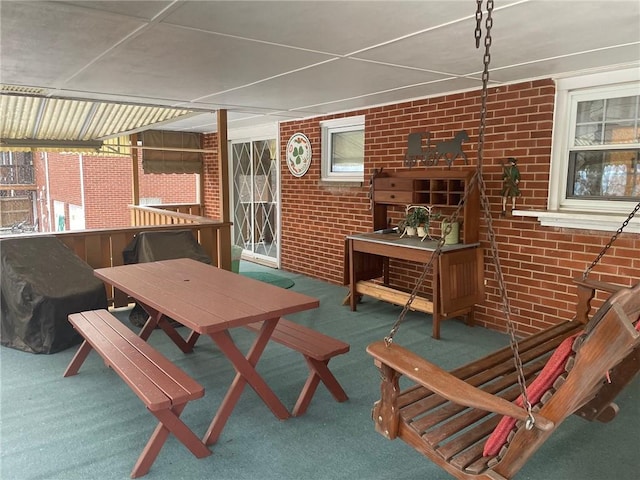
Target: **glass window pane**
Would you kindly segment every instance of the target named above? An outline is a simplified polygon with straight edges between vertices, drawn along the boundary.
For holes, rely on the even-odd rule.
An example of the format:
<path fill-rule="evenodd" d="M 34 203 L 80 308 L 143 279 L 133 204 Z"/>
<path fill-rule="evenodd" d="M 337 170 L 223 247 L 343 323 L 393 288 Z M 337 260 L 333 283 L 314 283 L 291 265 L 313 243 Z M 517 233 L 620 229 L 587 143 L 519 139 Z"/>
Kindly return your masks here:
<path fill-rule="evenodd" d="M 577 106 L 574 142 L 574 146 L 609 145 L 616 145 L 638 143 L 640 139 L 639 123 L 640 109 L 640 96 L 628 96 L 615 98 L 578 102 Z"/>
<path fill-rule="evenodd" d="M 578 103 L 577 110 L 577 117 L 576 119 L 577 123 L 594 122 L 599 122 L 603 120 L 604 104 L 604 100 L 596 100 L 592 101 L 583 101 Z"/>
<path fill-rule="evenodd" d="M 636 143 L 637 141 L 636 127 L 634 123 L 624 122 L 607 122 L 604 126 L 604 144 L 615 144 Z"/>
<path fill-rule="evenodd" d="M 601 192 L 600 188 L 602 175 L 602 162 L 603 152 L 571 152 L 570 157 L 569 184 L 567 188 L 568 197 L 589 197 L 600 196 Z"/>
<path fill-rule="evenodd" d="M 331 170 L 334 172 L 364 172 L 364 130 L 349 131 L 336 133 L 332 133 L 331 138 L 331 147 L 332 161 Z"/>
<path fill-rule="evenodd" d="M 569 183 L 567 188 L 569 197 L 585 197 L 616 200 L 623 200 L 640 195 L 640 179 L 639 150 L 608 150 L 610 151 L 571 152 L 570 157 Z"/>
<path fill-rule="evenodd" d="M 637 106 L 638 96 L 630 96 L 628 97 L 612 98 L 607 100 L 606 105 L 606 111 L 605 120 L 633 120 L 637 118 Z"/>
<path fill-rule="evenodd" d="M 576 127 L 576 131 L 574 141 L 574 146 L 579 146 L 602 145 L 602 128 L 601 124 L 589 124 L 587 125 L 581 125 Z"/>

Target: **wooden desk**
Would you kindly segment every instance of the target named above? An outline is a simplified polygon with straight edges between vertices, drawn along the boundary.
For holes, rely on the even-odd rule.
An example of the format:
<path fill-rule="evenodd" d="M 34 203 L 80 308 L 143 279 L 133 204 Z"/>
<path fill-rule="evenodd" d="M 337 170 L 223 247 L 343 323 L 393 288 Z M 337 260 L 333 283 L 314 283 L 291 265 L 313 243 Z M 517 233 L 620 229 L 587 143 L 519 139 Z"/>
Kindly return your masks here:
<path fill-rule="evenodd" d="M 120 266 L 95 270 L 96 276 L 129 295 L 142 305 L 150 315 L 139 335 L 146 340 L 158 325 L 184 352 L 190 352 L 199 335 L 208 335 L 232 363 L 237 373 L 204 438 L 204 443 L 208 445 L 217 441 L 245 386 L 248 382 L 275 415 L 282 420 L 290 416 L 286 408 L 254 368 L 280 319 L 283 315 L 319 307 L 318 299 L 277 287 L 190 259 L 178 259 Z M 231 328 L 243 326 L 263 320 L 262 328 L 245 356 L 236 346 L 229 332 Z M 165 317 L 172 319 L 193 330 L 186 342 Z"/>
<path fill-rule="evenodd" d="M 357 303 L 362 295 L 370 295 L 376 298 L 400 305 L 406 304 L 410 294 L 393 288 L 389 284 L 389 257 L 427 264 L 436 246 L 436 242 L 427 240 L 423 241 L 416 237 L 402 237 L 398 234 L 363 233 L 346 237 L 344 284 L 349 286 L 349 301 L 352 312 L 356 310 Z M 431 281 L 433 296 L 431 300 L 417 295 L 411 306 L 412 310 L 433 314 L 433 338 L 440 339 L 440 323 L 443 318 L 467 315 L 467 324 L 473 324 L 473 307 L 484 300 L 483 275 L 483 252 L 478 243 L 468 244 L 444 245 L 439 258 L 434 260 Z M 382 277 L 382 283 L 368 281 Z"/>

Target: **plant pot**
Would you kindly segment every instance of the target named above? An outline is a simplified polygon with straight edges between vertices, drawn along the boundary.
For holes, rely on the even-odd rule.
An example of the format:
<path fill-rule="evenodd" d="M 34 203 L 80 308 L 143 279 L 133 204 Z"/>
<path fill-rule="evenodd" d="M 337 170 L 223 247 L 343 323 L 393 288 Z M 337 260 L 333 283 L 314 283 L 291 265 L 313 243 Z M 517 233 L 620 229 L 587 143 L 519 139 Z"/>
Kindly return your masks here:
<path fill-rule="evenodd" d="M 417 229 L 417 235 L 421 238 L 423 238 L 427 236 L 427 228 L 424 226 L 418 226 Z"/>
<path fill-rule="evenodd" d="M 406 228 L 405 226 L 405 234 L 408 236 L 415 236 L 417 235 L 417 231 L 416 227 L 411 227 L 407 226 Z"/>
<path fill-rule="evenodd" d="M 451 230 L 445 238 L 445 245 L 455 244 L 459 243 L 459 223 L 454 221 L 451 225 Z M 447 230 L 448 223 L 445 219 L 442 223 L 441 228 L 443 233 Z"/>

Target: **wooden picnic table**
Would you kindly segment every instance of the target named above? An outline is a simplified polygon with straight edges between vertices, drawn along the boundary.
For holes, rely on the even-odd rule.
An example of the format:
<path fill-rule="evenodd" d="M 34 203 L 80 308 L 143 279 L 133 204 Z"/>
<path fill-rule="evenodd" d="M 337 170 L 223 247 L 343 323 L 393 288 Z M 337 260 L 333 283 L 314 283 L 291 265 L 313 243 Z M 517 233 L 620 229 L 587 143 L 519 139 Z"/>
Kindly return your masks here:
<path fill-rule="evenodd" d="M 149 318 L 138 335 L 146 340 L 158 325 L 184 353 L 192 351 L 196 339 L 201 335 L 209 336 L 230 361 L 237 372 L 204 437 L 204 443 L 208 445 L 217 441 L 245 386 L 248 382 L 277 418 L 286 420 L 290 415 L 287 409 L 256 370 L 256 366 L 280 318 L 284 315 L 319 307 L 319 301 L 312 297 L 255 280 L 190 259 L 177 259 L 163 261 L 126 265 L 95 270 L 96 276 L 135 299 L 149 314 Z M 254 342 L 245 355 L 234 342 L 230 334 L 230 329 L 244 326 L 259 321 L 263 322 Z M 191 330 L 191 335 L 185 340 L 167 318 L 173 319 Z"/>

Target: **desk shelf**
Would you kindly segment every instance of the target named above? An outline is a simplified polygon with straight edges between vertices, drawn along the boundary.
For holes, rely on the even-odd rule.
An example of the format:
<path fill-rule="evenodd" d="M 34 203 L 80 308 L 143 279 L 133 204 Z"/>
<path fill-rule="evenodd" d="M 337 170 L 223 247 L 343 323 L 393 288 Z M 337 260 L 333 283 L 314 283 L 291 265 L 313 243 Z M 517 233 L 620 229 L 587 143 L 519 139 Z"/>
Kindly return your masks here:
<path fill-rule="evenodd" d="M 436 212 L 446 216 L 451 215 L 461 200 L 468 191 L 468 198 L 464 205 L 459 219 L 461 223 L 460 235 L 462 243 L 474 243 L 478 241 L 480 200 L 477 186 L 469 186 L 474 170 L 466 168 L 465 169 L 432 171 L 424 170 L 405 170 L 393 172 L 381 172 L 373 177 L 373 230 L 388 228 L 389 213 L 394 209 L 403 208 L 407 205 L 432 205 Z"/>
<path fill-rule="evenodd" d="M 471 185 L 474 169 L 465 167 L 448 170 L 403 170 L 377 172 L 372 181 L 373 231 L 386 229 L 404 216 L 406 205 L 419 205 L 432 206 L 434 213 L 442 214 L 438 220 L 432 220 L 431 232 L 437 236 L 441 230 L 441 222 L 455 212 L 461 200 L 466 196 L 466 200 L 459 214 L 460 230 L 460 245 L 446 245 L 433 265 L 433 272 L 430 278 L 432 298 L 418 296 L 412 303 L 411 309 L 431 314 L 433 318 L 433 338 L 440 338 L 440 320 L 458 316 L 465 316 L 468 323 L 472 324 L 474 306 L 484 300 L 484 275 L 483 252 L 479 244 L 480 198 L 477 185 Z M 386 235 L 370 233 L 350 236 L 345 240 L 344 284 L 349 286 L 348 302 L 354 311 L 361 296 L 366 295 L 395 304 L 404 305 L 409 297 L 407 293 L 390 284 L 389 259 L 398 259 L 421 263 L 428 263 L 437 242 L 420 241 L 417 237 L 401 237 L 397 234 Z"/>
<path fill-rule="evenodd" d="M 389 275 L 389 259 L 400 259 L 424 264 L 430 260 L 437 242 L 433 241 L 422 242 L 417 238 L 401 237 L 397 234 L 366 233 L 348 236 L 345 241 L 345 261 L 344 284 L 349 286 L 349 296 L 345 300 L 355 312 L 360 297 L 366 295 L 401 306 L 405 305 L 410 294 L 391 285 Z M 484 300 L 483 274 L 484 270 L 483 251 L 479 244 L 466 244 L 448 245 L 443 248 L 438 259 L 432 263 L 432 273 L 427 280 L 431 282 L 432 298 L 417 295 L 410 308 L 413 310 L 431 314 L 433 319 L 433 338 L 439 339 L 441 320 L 465 315 L 467 323 L 473 324 L 473 316 L 474 306 Z"/>

